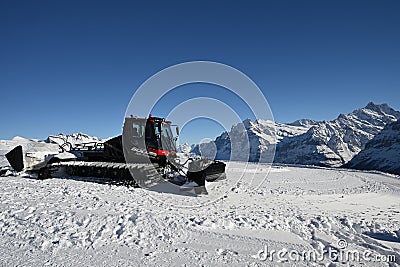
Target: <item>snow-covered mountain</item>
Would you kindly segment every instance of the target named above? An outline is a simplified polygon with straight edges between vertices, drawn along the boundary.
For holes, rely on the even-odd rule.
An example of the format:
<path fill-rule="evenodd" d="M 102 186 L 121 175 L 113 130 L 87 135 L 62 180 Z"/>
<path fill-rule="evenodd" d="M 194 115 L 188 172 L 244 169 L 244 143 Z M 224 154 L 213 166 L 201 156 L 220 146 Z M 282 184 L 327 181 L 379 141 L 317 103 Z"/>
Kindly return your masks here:
<path fill-rule="evenodd" d="M 318 122 L 314 120 L 308 119 L 301 119 L 297 120 L 291 123 L 288 123 L 288 125 L 296 126 L 300 126 L 309 127 L 316 125 Z"/>
<path fill-rule="evenodd" d="M 278 144 L 275 158 L 275 162 L 294 164 L 306 164 L 337 167 L 343 165 L 349 161 L 364 148 L 368 141 L 381 131 L 386 124 L 396 121 L 400 116 L 400 112 L 396 111 L 385 104 L 378 105 L 371 102 L 366 107 L 356 110 L 346 115 L 340 114 L 336 120 L 319 122 L 313 126 L 304 134 L 285 140 Z"/>
<path fill-rule="evenodd" d="M 361 151 L 370 140 L 381 131 L 386 124 L 391 123 L 400 118 L 400 112 L 393 109 L 386 104 L 375 104 L 370 102 L 363 108 L 357 109 L 346 115 L 340 114 L 336 120 L 319 122 L 306 119 L 299 120 L 289 124 L 284 124 L 261 120 L 252 121 L 248 119 L 232 127 L 230 132 L 223 132 L 214 142 L 217 150 L 216 155 L 217 159 L 245 160 L 254 161 L 270 162 L 275 151 L 274 161 L 278 163 L 295 164 L 305 164 L 336 167 L 345 164 Z M 244 152 L 250 150 L 250 154 L 247 159 Z"/>
<path fill-rule="evenodd" d="M 352 159 L 349 163 L 345 165 L 347 167 L 366 170 L 379 170 L 387 172 L 394 173 L 400 175 L 400 120 L 392 123 L 385 126 L 384 129 L 371 140 L 366 144 L 364 149 Z"/>
<path fill-rule="evenodd" d="M 207 147 L 213 148 L 216 147 L 216 158 L 224 160 L 233 160 L 254 161 L 271 162 L 275 152 L 275 145 L 285 139 L 305 133 L 311 126 L 311 124 L 301 124 L 291 125 L 273 122 L 273 121 L 260 119 L 253 121 L 247 119 L 241 123 L 237 124 L 231 127 L 230 133 L 226 132 L 222 133 L 219 137 L 217 137 L 213 144 L 209 143 L 203 144 L 200 145 L 202 151 L 207 154 Z M 199 149 L 199 144 L 192 149 L 192 152 L 198 153 Z"/>

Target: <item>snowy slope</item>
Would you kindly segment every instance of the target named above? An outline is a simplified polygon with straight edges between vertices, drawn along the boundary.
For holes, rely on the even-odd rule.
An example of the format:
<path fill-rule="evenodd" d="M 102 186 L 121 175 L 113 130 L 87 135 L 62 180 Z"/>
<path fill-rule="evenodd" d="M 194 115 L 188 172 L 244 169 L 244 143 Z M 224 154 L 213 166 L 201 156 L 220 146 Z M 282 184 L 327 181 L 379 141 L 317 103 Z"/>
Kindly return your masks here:
<path fill-rule="evenodd" d="M 320 260 L 290 259 L 288 254 L 276 255 L 270 259 L 263 258 L 262 251 L 291 251 L 320 253 L 324 250 L 338 251 L 340 242 L 349 245 L 341 251 L 369 252 L 371 257 L 381 255 L 387 256 L 394 255 L 400 264 L 400 223 L 400 179 L 380 174 L 317 168 L 275 167 L 269 170 L 267 165 L 257 169 L 255 165 L 231 161 L 227 174 L 227 179 L 216 183 L 206 184 L 211 195 L 202 195 L 196 198 L 167 194 L 154 193 L 141 189 L 83 181 L 77 178 L 69 179 L 60 177 L 47 180 L 38 180 L 27 177 L 0 177 L 0 261 L 3 266 L 180 266 L 335 266 L 344 266 L 348 263 L 357 266 L 387 266 L 387 263 L 364 260 L 352 261 L 330 259 L 327 254 Z M 244 173 L 245 177 L 230 189 L 222 200 L 194 208 L 179 208 L 167 202 L 176 200 L 193 203 L 221 191 L 231 180 L 235 180 Z"/>
<path fill-rule="evenodd" d="M 373 169 L 398 174 L 400 175 L 400 120 L 396 121 L 396 122 L 386 125 L 384 129 L 371 140 L 366 144 L 365 148 L 350 161 L 346 166 L 351 168 L 372 170 Z"/>

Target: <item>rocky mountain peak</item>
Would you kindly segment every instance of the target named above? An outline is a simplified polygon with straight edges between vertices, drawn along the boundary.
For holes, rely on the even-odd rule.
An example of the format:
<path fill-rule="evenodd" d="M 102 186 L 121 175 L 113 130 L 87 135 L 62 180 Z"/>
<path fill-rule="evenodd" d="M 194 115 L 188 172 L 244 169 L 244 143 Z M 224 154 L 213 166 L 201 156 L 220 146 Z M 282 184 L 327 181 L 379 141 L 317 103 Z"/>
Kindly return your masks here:
<path fill-rule="evenodd" d="M 316 121 L 308 119 L 301 119 L 289 124 L 277 123 L 271 121 L 259 119 L 255 121 L 247 119 L 240 123 L 233 126 L 229 132 L 225 132 L 215 139 L 215 143 L 217 150 L 217 158 L 222 159 L 230 159 L 231 152 L 235 148 L 231 145 L 231 141 L 241 151 L 246 148 L 245 143 L 250 144 L 250 160 L 258 161 L 263 158 L 263 154 L 272 151 L 276 148 L 275 158 L 275 162 L 290 164 L 305 164 L 334 167 L 341 166 L 349 161 L 357 154 L 364 149 L 366 144 L 388 124 L 393 122 L 400 118 L 400 112 L 395 110 L 386 104 L 377 104 L 370 102 L 363 108 L 359 108 L 348 114 L 340 114 L 337 119 L 330 121 Z"/>
<path fill-rule="evenodd" d="M 391 116 L 399 120 L 400 116 L 400 112 L 395 110 L 385 103 L 381 104 L 376 104 L 373 102 L 369 102 L 364 108 L 358 109 L 357 109 L 350 114 L 360 114 L 361 112 L 365 114 L 371 114 L 369 115 L 376 114 L 382 116 Z M 372 113 L 368 112 L 370 111 L 374 112 Z"/>

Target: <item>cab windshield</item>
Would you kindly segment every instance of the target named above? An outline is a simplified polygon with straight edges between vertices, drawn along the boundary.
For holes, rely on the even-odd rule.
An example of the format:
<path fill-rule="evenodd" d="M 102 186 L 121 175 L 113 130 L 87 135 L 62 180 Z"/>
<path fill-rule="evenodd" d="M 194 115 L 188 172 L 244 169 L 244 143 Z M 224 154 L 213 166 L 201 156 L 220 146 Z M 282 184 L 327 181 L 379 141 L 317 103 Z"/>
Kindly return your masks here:
<path fill-rule="evenodd" d="M 161 147 L 163 150 L 172 151 L 176 151 L 174 136 L 173 135 L 169 123 L 163 122 L 161 124 Z"/>
<path fill-rule="evenodd" d="M 169 123 L 160 121 L 155 121 L 154 124 L 154 131 L 155 137 L 154 141 L 158 144 L 156 146 L 152 145 L 148 147 L 152 147 L 157 148 L 160 150 L 165 150 L 170 152 L 172 151 L 176 151 L 174 136 L 173 135 Z M 147 134 L 147 129 L 146 131 L 146 136 Z"/>

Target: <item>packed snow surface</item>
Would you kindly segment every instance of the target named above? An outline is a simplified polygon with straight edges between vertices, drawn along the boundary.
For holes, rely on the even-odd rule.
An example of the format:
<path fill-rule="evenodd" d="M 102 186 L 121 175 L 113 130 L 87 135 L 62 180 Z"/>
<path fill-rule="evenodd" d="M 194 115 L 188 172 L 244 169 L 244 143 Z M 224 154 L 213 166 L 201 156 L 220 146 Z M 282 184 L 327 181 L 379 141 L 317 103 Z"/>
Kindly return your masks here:
<path fill-rule="evenodd" d="M 379 173 L 320 168 L 259 165 L 228 161 L 227 179 L 207 184 L 208 194 L 195 197 L 173 194 L 152 192 L 148 190 L 95 182 L 95 180 L 60 176 L 46 180 L 39 180 L 27 175 L 0 177 L 0 261 L 2 266 L 172 266 L 192 265 L 217 266 L 225 265 L 236 266 L 347 266 L 344 259 L 335 260 L 325 256 L 322 260 L 310 261 L 289 259 L 287 254 L 279 258 L 275 253 L 272 259 L 265 259 L 265 250 L 306 252 L 338 249 L 339 244 L 346 244 L 345 251 L 371 252 L 371 256 L 393 256 L 398 264 L 400 259 L 400 178 Z M 350 261 L 356 266 L 389 266 L 384 262 L 376 262 L 373 257 L 371 261 Z"/>

